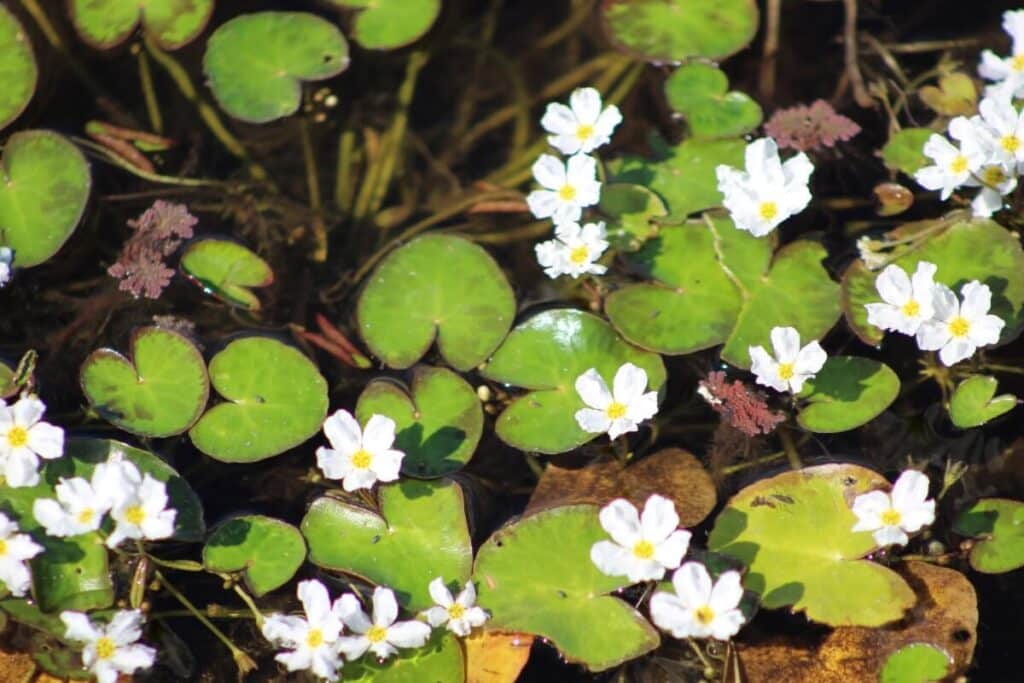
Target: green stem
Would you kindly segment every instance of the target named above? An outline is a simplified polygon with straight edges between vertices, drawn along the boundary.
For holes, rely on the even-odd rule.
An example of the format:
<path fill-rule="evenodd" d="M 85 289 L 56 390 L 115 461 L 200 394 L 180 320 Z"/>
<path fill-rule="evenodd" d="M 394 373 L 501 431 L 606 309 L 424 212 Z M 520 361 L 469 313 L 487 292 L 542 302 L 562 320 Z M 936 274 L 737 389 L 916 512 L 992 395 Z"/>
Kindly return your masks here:
<path fill-rule="evenodd" d="M 162 115 L 153 81 L 152 72 L 146 51 L 136 46 L 140 80 L 149 119 L 152 131 L 158 134 L 162 134 L 164 130 Z"/>
<path fill-rule="evenodd" d="M 234 591 L 246 604 L 256 620 L 257 626 L 262 626 L 264 619 L 263 615 L 260 611 L 250 595 L 237 583 L 233 587 Z"/>
<path fill-rule="evenodd" d="M 101 157 L 105 161 L 119 167 L 140 178 L 154 182 L 164 184 L 191 187 L 206 187 L 227 188 L 230 184 L 223 181 L 203 179 L 195 179 L 169 176 L 146 172 L 132 165 L 108 149 L 89 140 L 70 135 L 71 140 L 79 146 L 87 149 Z"/>
<path fill-rule="evenodd" d="M 325 262 L 327 255 L 327 243 L 326 226 L 322 216 L 322 204 L 318 168 L 308 118 L 302 117 L 299 122 L 300 134 L 308 192 L 309 203 L 312 214 L 311 227 L 314 243 L 312 258 L 315 262 Z"/>
<path fill-rule="evenodd" d="M 803 465 L 798 452 L 796 445 L 788 428 L 784 426 L 780 425 L 778 432 L 783 449 L 792 469 L 797 470 L 802 469 Z"/>
<path fill-rule="evenodd" d="M 355 131 L 348 129 L 344 129 L 339 137 L 338 154 L 338 161 L 334 194 L 334 201 L 340 211 L 345 212 L 351 210 L 353 195 L 353 188 L 352 169 L 355 159 Z"/>

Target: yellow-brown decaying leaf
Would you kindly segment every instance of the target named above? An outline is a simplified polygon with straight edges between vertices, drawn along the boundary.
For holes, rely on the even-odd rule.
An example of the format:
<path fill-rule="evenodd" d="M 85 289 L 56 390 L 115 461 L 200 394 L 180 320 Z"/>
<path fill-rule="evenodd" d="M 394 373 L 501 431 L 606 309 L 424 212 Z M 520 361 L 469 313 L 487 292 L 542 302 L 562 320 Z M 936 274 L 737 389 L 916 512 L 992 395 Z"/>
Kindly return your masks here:
<path fill-rule="evenodd" d="M 464 640 L 466 656 L 467 683 L 514 683 L 523 669 L 529 658 L 534 636 L 528 634 L 478 630 Z"/>

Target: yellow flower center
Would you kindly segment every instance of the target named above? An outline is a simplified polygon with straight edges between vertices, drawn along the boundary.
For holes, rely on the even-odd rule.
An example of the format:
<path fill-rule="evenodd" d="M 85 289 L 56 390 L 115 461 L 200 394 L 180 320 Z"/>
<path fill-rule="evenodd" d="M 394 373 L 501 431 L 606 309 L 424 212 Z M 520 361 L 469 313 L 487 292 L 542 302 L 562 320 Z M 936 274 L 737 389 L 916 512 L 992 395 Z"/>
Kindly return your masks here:
<path fill-rule="evenodd" d="M 575 199 L 577 194 L 576 188 L 573 185 L 567 184 L 562 186 L 558 193 L 560 198 L 564 201 L 571 201 Z"/>
<path fill-rule="evenodd" d="M 708 605 L 704 605 L 695 610 L 694 616 L 698 623 L 704 626 L 711 624 L 714 620 L 715 616 L 714 610 Z"/>
<path fill-rule="evenodd" d="M 307 633 L 306 642 L 309 648 L 314 649 L 319 647 L 323 644 L 324 640 L 322 631 L 318 629 L 312 629 Z"/>
<path fill-rule="evenodd" d="M 465 613 L 465 607 L 457 602 L 451 605 L 448 609 L 449 615 L 451 619 L 459 619 L 463 617 Z"/>
<path fill-rule="evenodd" d="M 889 508 L 881 514 L 881 522 L 886 526 L 895 526 L 899 525 L 902 519 L 901 513 L 893 508 Z"/>
<path fill-rule="evenodd" d="M 951 334 L 955 337 L 964 337 L 969 333 L 970 327 L 970 322 L 961 316 L 959 316 L 950 321 L 948 326 Z"/>
<path fill-rule="evenodd" d="M 779 378 L 785 381 L 788 381 L 794 377 L 795 374 L 794 363 L 781 363 L 778 368 L 778 374 Z"/>
<path fill-rule="evenodd" d="M 359 449 L 352 457 L 352 465 L 358 469 L 366 469 L 372 464 L 373 457 L 369 452 L 364 449 Z"/>
<path fill-rule="evenodd" d="M 901 311 L 905 316 L 910 318 L 918 316 L 920 312 L 920 305 L 916 300 L 910 299 L 902 306 Z"/>
<path fill-rule="evenodd" d="M 6 541 L 0 538 L 0 557 L 6 556 L 8 550 Z"/>
<path fill-rule="evenodd" d="M 589 124 L 581 124 L 577 126 L 576 135 L 577 139 L 582 142 L 587 140 L 593 135 L 595 131 L 593 126 Z"/>
<path fill-rule="evenodd" d="M 624 404 L 614 401 L 606 407 L 606 414 L 611 420 L 619 419 L 625 416 L 627 411 L 627 407 Z"/>
<path fill-rule="evenodd" d="M 372 643 L 378 643 L 384 641 L 387 635 L 387 629 L 378 625 L 374 625 L 365 634 L 367 639 Z"/>
<path fill-rule="evenodd" d="M 104 636 L 97 640 L 95 645 L 96 655 L 98 659 L 103 660 L 109 659 L 113 657 L 117 648 L 115 643 L 111 638 Z"/>
<path fill-rule="evenodd" d="M 1001 138 L 1000 144 L 1005 151 L 1015 153 L 1020 148 L 1021 142 L 1017 136 L 1013 135 L 1006 135 Z"/>
<path fill-rule="evenodd" d="M 653 558 L 655 551 L 655 546 L 646 540 L 641 540 L 635 544 L 632 550 L 635 557 L 646 560 Z"/>
<path fill-rule="evenodd" d="M 18 448 L 26 446 L 28 442 L 28 433 L 26 429 L 20 426 L 14 426 L 9 429 L 7 436 L 8 443 L 11 448 Z"/>
<path fill-rule="evenodd" d="M 1024 54 L 1020 54 L 1014 56 L 1011 61 L 1011 68 L 1016 71 L 1024 71 Z"/>
<path fill-rule="evenodd" d="M 581 265 L 587 262 L 589 258 L 589 248 L 583 244 L 572 249 L 570 252 L 569 258 L 572 263 L 576 265 Z"/>
<path fill-rule="evenodd" d="M 124 515 L 124 519 L 131 524 L 138 526 L 146 519 L 146 513 L 141 505 L 134 505 L 126 508 Z"/>
<path fill-rule="evenodd" d="M 761 202 L 759 209 L 759 214 L 762 219 L 768 221 L 772 220 L 777 217 L 779 212 L 777 204 L 772 201 Z"/>
<path fill-rule="evenodd" d="M 999 166 L 991 166 L 982 171 L 982 180 L 988 185 L 998 185 L 1004 182 L 1006 178 L 1005 174 Z"/>
<path fill-rule="evenodd" d="M 959 155 L 954 158 L 950 164 L 950 170 L 954 173 L 959 174 L 967 171 L 969 164 L 967 158 L 962 155 Z"/>
<path fill-rule="evenodd" d="M 92 522 L 95 516 L 95 511 L 90 508 L 85 508 L 79 512 L 76 518 L 80 524 L 88 524 Z"/>

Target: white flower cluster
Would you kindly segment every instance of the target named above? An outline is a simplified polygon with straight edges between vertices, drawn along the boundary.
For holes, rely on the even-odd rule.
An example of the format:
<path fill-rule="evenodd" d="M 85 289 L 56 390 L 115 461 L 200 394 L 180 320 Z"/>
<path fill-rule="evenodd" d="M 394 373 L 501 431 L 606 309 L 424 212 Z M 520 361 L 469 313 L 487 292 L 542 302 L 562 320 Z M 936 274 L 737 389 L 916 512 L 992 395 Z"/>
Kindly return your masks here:
<path fill-rule="evenodd" d="M 905 545 L 909 540 L 908 534 L 917 532 L 935 521 L 935 501 L 928 499 L 929 480 L 926 475 L 914 470 L 907 470 L 900 475 L 889 494 L 883 491 L 873 491 L 857 496 L 852 505 L 852 510 L 858 520 L 851 531 L 858 532 L 871 531 L 878 546 Z"/>
<path fill-rule="evenodd" d="M 608 247 L 604 222 L 580 224 L 584 208 L 599 203 L 601 183 L 597 180 L 597 159 L 589 154 L 610 141 L 612 133 L 622 120 L 621 112 L 613 104 L 603 108 L 600 93 L 594 88 L 580 88 L 570 94 L 569 106 L 559 103 L 549 103 L 540 124 L 549 134 L 549 144 L 568 157 L 566 162 L 550 154 L 542 154 L 532 167 L 533 176 L 541 188 L 530 193 L 526 201 L 534 216 L 539 219 L 551 218 L 555 226 L 555 239 L 537 244 L 535 248 L 539 263 L 551 279 L 567 274 L 575 279 L 584 274 L 602 275 L 607 269 L 596 261 Z"/>
<path fill-rule="evenodd" d="M 926 261 L 920 261 L 912 278 L 899 265 L 889 265 L 877 276 L 875 285 L 882 302 L 865 304 L 868 322 L 881 329 L 914 336 L 920 350 L 939 351 L 939 358 L 944 365 L 950 366 L 972 356 L 978 348 L 996 343 L 1005 324 L 1002 319 L 989 313 L 991 306 L 991 292 L 988 286 L 975 280 L 967 283 L 961 287 L 961 301 L 948 286 L 934 281 L 937 265 Z"/>
<path fill-rule="evenodd" d="M 155 648 L 136 643 L 141 637 L 142 616 L 140 610 L 123 610 L 115 613 L 106 626 L 91 622 L 87 615 L 79 612 L 65 611 L 59 615 L 66 628 L 65 638 L 83 644 L 82 657 L 83 664 L 95 675 L 98 683 L 116 683 L 120 673 L 129 674 L 152 666 L 156 655 Z"/>
<path fill-rule="evenodd" d="M 382 415 L 373 414 L 363 430 L 353 415 L 345 410 L 338 410 L 324 421 L 323 430 L 332 448 L 319 447 L 316 452 L 317 464 L 328 479 L 341 479 L 344 490 L 371 489 L 376 482 L 390 482 L 398 479 L 405 454 L 392 448 L 395 438 L 396 423 L 392 419 Z"/>

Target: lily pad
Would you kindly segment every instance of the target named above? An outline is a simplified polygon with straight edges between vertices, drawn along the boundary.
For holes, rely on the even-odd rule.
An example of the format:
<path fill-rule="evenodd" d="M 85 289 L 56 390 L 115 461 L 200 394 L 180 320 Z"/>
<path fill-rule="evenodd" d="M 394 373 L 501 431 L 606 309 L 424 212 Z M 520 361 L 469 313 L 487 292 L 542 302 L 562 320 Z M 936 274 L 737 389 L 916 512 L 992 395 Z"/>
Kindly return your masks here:
<path fill-rule="evenodd" d="M 447 369 L 422 366 L 414 371 L 411 391 L 388 378 L 371 381 L 359 397 L 355 415 L 361 424 L 365 424 L 374 413 L 381 414 L 394 420 L 397 426 L 395 448 L 405 453 L 402 463 L 402 471 L 408 475 L 428 478 L 442 476 L 462 468 L 473 455 L 483 430 L 483 413 L 480 401 L 472 387 L 459 376 Z"/>
<path fill-rule="evenodd" d="M 635 251 L 647 240 L 656 236 L 658 232 L 657 220 L 668 215 L 667 207 L 658 195 L 641 185 L 634 185 L 626 183 L 609 183 L 602 187 L 599 209 L 607 218 L 607 232 L 609 240 L 617 249 Z"/>
<path fill-rule="evenodd" d="M 36 266 L 55 254 L 75 230 L 85 208 L 90 192 L 91 180 L 88 164 L 79 149 L 63 137 L 50 131 L 34 130 L 15 133 L 6 142 L 0 162 L 0 246 L 10 247 L 14 252 L 14 265 L 22 267 Z"/>
<path fill-rule="evenodd" d="M 331 0 L 335 5 L 358 10 L 351 33 L 352 38 L 364 48 L 388 50 L 402 47 L 413 43 L 425 34 L 434 23 L 440 13 L 441 5 L 440 0 Z"/>
<path fill-rule="evenodd" d="M 635 348 L 623 340 L 608 323 L 595 315 L 572 309 L 554 309 L 537 314 L 515 328 L 482 371 L 484 376 L 494 381 L 524 388 L 529 392 L 514 399 L 497 420 L 497 435 L 506 443 L 522 450 L 551 454 L 565 452 L 594 439 L 597 435 L 583 431 L 575 421 L 575 412 L 585 407 L 575 388 L 576 379 L 588 369 L 596 368 L 610 386 L 617 370 L 625 363 L 630 362 L 644 369 L 648 377 L 648 390 L 659 390 L 666 378 L 665 368 L 659 355 Z"/>
<path fill-rule="evenodd" d="M 860 466 L 831 464 L 789 471 L 748 486 L 731 499 L 717 519 L 708 541 L 708 549 L 732 556 L 749 567 L 743 585 L 762 595 L 762 607 L 772 609 L 789 606 L 795 611 L 804 611 L 809 619 L 831 625 L 878 626 L 898 620 L 916 599 L 913 591 L 897 573 L 864 557 L 878 548 L 870 532 L 851 532 L 857 520 L 850 508 L 853 497 L 868 490 L 888 487 L 888 482 L 878 474 Z"/>
<path fill-rule="evenodd" d="M 298 350 L 274 339 L 261 337 L 247 337 L 233 341 L 213 357 L 208 369 L 214 389 L 227 400 L 210 408 L 190 430 L 190 437 L 198 449 L 213 458 L 226 462 L 253 462 L 274 456 L 302 443 L 318 432 L 326 415 L 328 406 L 327 385 L 314 364 Z"/>
<path fill-rule="evenodd" d="M 38 78 L 38 69 L 30 41 L 17 18 L 4 6 L 0 6 L 0 73 L 5 86 L 0 96 L 0 128 L 5 127 L 14 121 L 26 108 L 35 91 Z"/>
<path fill-rule="evenodd" d="M 995 395 L 999 383 L 994 377 L 975 375 L 964 380 L 957 386 L 950 399 L 949 412 L 953 424 L 962 429 L 980 426 L 1012 410 L 1019 402 L 1016 396 L 1009 394 Z"/>
<path fill-rule="evenodd" d="M 961 221 L 922 239 L 922 243 L 891 261 L 910 273 L 914 273 L 919 261 L 930 261 L 938 266 L 934 281 L 948 285 L 958 293 L 963 285 L 975 278 L 990 287 L 992 294 L 992 313 L 1007 322 L 1000 336 L 1000 345 L 1016 338 L 1024 327 L 1024 252 L 1016 235 L 988 218 Z M 878 344 L 884 336 L 882 331 L 867 323 L 865 304 L 880 301 L 875 285 L 877 273 L 870 271 L 858 259 L 848 268 L 843 277 L 843 305 L 848 323 L 855 334 L 868 344 Z M 929 228 L 913 222 L 888 234 L 897 240 L 911 231 L 920 232 Z"/>
<path fill-rule="evenodd" d="M 678 68 L 665 82 L 665 93 L 669 106 L 684 116 L 693 137 L 734 137 L 746 134 L 761 124 L 763 113 L 758 103 L 744 93 L 736 91 L 728 91 L 728 78 L 718 67 L 700 62 L 692 62 Z"/>
<path fill-rule="evenodd" d="M 360 333 L 372 352 L 391 367 L 408 368 L 426 354 L 436 338 L 439 351 L 448 363 L 457 370 L 465 371 L 479 364 L 491 354 L 508 332 L 515 313 L 514 295 L 502 270 L 484 249 L 464 239 L 448 235 L 429 235 L 416 239 L 388 255 L 370 277 L 359 299 L 357 311 Z"/>
<path fill-rule="evenodd" d="M 203 548 L 203 565 L 210 570 L 223 573 L 241 572 L 247 586 L 253 594 L 259 597 L 283 585 L 292 578 L 305 560 L 306 549 L 302 534 L 293 526 L 280 520 L 260 515 L 245 515 L 230 519 L 217 527 L 213 532 Z"/>
<path fill-rule="evenodd" d="M 886 166 L 893 170 L 900 171 L 909 176 L 913 176 L 915 172 L 932 163 L 924 154 L 923 147 L 934 131 L 926 128 L 905 128 L 893 134 L 881 151 L 882 158 Z"/>
<path fill-rule="evenodd" d="M 326 496 L 314 501 L 300 526 L 308 544 L 310 561 L 320 567 L 360 577 L 379 585 L 386 585 L 394 590 L 400 602 L 410 610 L 422 610 L 434 604 L 427 590 L 430 581 L 440 575 L 448 582 L 462 584 L 470 577 L 472 559 L 472 548 L 465 514 L 463 495 L 459 485 L 449 481 L 428 482 L 409 479 L 379 487 L 379 513 Z"/>
<path fill-rule="evenodd" d="M 820 433 L 833 433 L 851 430 L 868 422 L 883 412 L 899 396 L 900 382 L 895 372 L 883 363 L 865 358 L 845 356 L 828 357 L 824 366 L 814 378 L 808 381 L 799 397 L 807 402 L 797 417 L 799 424 L 807 430 Z"/>
<path fill-rule="evenodd" d="M 258 12 L 239 16 L 219 26 L 209 39 L 203 65 L 210 87 L 219 104 L 231 116 L 250 123 L 264 123 L 293 114 L 301 103 L 302 83 L 327 79 L 341 73 L 349 64 L 348 45 L 336 26 L 321 17 L 306 12 Z"/>
<path fill-rule="evenodd" d="M 949 656 L 941 650 L 926 643 L 915 643 L 907 646 L 892 654 L 885 663 L 880 679 L 881 683 L 936 683 L 945 679 L 949 672 Z"/>
<path fill-rule="evenodd" d="M 187 277 L 198 284 L 207 293 L 226 303 L 252 311 L 260 309 L 260 301 L 248 288 L 265 287 L 273 282 L 273 271 L 263 259 L 243 245 L 227 239 L 208 238 L 192 242 L 181 255 L 180 268 Z"/>
<path fill-rule="evenodd" d="M 977 539 L 972 545 L 969 558 L 971 566 L 978 571 L 986 573 L 1003 573 L 1024 567 L 1024 502 L 997 498 L 981 499 L 958 516 L 954 523 L 954 531 L 961 535 Z"/>
<path fill-rule="evenodd" d="M 70 7 L 71 20 L 80 37 L 92 46 L 102 49 L 112 48 L 122 43 L 130 37 L 141 24 L 144 31 L 166 49 L 175 50 L 194 40 L 206 27 L 214 8 L 214 0 L 71 0 Z"/>
<path fill-rule="evenodd" d="M 199 419 L 209 397 L 209 382 L 204 359 L 193 343 L 178 333 L 158 327 L 145 327 L 135 331 L 130 341 L 131 355 L 130 359 L 111 349 L 100 349 L 87 356 L 80 370 L 80 380 L 83 391 L 93 408 L 105 419 L 124 430 L 149 437 L 166 437 L 184 432 Z"/>
<path fill-rule="evenodd" d="M 598 506 L 575 505 L 544 510 L 505 527 L 494 533 L 478 551 L 474 572 L 480 603 L 491 614 L 488 628 L 530 633 L 546 638 L 571 662 L 579 662 L 595 672 L 605 670 L 647 653 L 659 645 L 659 636 L 645 618 L 627 603 L 608 594 L 630 585 L 626 577 L 613 577 L 602 574 L 589 558 L 591 545 L 608 537 L 598 522 Z"/>
<path fill-rule="evenodd" d="M 717 59 L 728 56 L 742 49 L 752 41 L 757 31 L 759 19 L 755 0 L 603 0 L 601 10 L 606 29 L 617 46 L 629 53 L 654 62 L 676 62 L 695 56 Z"/>
<path fill-rule="evenodd" d="M 457 638 L 446 630 L 435 630 L 430 639 L 423 647 L 400 650 L 398 654 L 382 662 L 371 656 L 365 656 L 354 662 L 349 663 L 341 670 L 341 679 L 348 682 L 375 683 L 460 683 L 465 680 L 465 656 Z"/>

